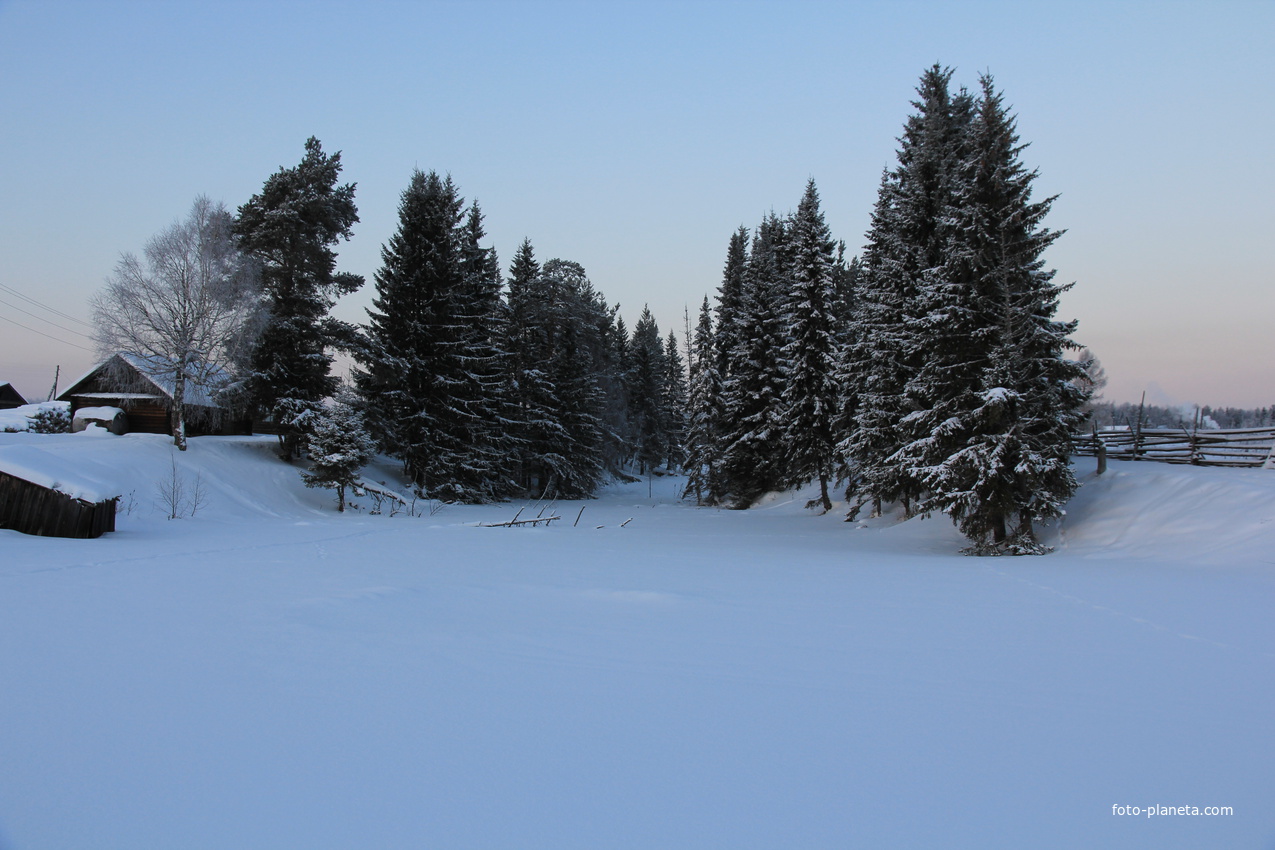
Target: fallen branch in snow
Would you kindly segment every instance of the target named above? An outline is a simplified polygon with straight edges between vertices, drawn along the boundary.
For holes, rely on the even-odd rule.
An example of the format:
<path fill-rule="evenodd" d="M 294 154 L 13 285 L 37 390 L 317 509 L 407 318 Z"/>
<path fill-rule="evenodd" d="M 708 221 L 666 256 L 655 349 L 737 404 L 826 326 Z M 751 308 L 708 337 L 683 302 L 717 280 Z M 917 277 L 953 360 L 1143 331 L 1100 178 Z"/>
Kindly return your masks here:
<path fill-rule="evenodd" d="M 528 525 L 535 526 L 541 523 L 548 524 L 561 518 L 557 515 L 519 520 L 516 514 L 514 519 L 505 522 L 491 523 L 479 523 L 479 527 L 519 527 Z"/>

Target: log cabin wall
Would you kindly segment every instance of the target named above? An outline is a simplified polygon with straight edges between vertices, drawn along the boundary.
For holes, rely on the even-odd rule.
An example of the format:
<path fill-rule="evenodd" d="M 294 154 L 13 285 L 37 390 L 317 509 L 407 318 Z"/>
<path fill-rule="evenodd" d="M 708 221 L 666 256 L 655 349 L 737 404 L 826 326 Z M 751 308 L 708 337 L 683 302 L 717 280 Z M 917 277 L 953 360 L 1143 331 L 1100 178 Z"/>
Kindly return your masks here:
<path fill-rule="evenodd" d="M 96 503 L 90 503 L 41 486 L 4 472 L 0 472 L 0 527 L 34 535 L 76 538 L 95 538 L 106 532 L 115 530 L 116 499 L 111 499 Z"/>

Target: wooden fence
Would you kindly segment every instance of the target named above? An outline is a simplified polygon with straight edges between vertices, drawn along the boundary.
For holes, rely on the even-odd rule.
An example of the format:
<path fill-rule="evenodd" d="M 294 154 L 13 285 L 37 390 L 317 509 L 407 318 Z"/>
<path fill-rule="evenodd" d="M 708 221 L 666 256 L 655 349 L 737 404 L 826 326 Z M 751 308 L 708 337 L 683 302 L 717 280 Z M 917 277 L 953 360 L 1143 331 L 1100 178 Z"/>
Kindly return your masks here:
<path fill-rule="evenodd" d="M 1076 455 L 1096 456 L 1099 442 L 1105 447 L 1107 458 L 1115 460 L 1147 460 L 1172 463 L 1214 466 L 1275 468 L 1275 428 L 1258 428 L 1227 430 L 1174 429 L 1135 429 L 1102 431 L 1075 437 Z"/>

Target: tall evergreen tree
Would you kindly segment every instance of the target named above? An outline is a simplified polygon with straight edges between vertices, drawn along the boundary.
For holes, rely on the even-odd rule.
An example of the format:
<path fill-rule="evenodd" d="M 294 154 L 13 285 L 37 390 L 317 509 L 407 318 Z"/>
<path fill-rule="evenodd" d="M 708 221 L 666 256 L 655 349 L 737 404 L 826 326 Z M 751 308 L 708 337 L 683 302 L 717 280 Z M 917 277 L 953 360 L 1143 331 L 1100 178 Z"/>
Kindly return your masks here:
<path fill-rule="evenodd" d="M 948 90 L 952 71 L 935 65 L 923 74 L 913 106 L 918 110 L 906 121 L 895 170 L 884 173 L 874 211 L 858 287 L 852 348 L 841 370 L 851 379 L 846 398 L 853 399 L 855 427 L 839 446 L 853 466 L 853 489 L 879 507 L 883 501 L 903 500 L 910 512 L 925 487 L 898 458 L 898 451 L 920 433 L 908 416 L 916 411 L 918 401 L 909 395 L 910 382 L 930 354 L 913 324 L 925 318 L 918 308 L 928 273 L 945 262 L 947 235 L 944 216 L 950 208 L 956 169 L 959 165 L 972 106 L 971 98 L 962 91 L 953 97 Z"/>
<path fill-rule="evenodd" d="M 629 362 L 629 339 L 626 327 L 619 313 L 619 304 L 607 307 L 603 304 L 606 320 L 602 326 L 602 344 L 597 369 L 597 380 L 603 399 L 602 425 L 604 438 L 603 447 L 603 467 L 610 475 L 624 477 L 623 468 L 630 463 L 634 453 L 633 435 L 629 415 L 628 374 Z"/>
<path fill-rule="evenodd" d="M 403 459 L 405 470 L 421 493 L 445 501 L 481 502 L 509 493 L 504 400 L 499 345 L 500 280 L 491 256 L 477 244 L 482 237 L 481 218 L 475 206 L 464 223 L 463 203 L 451 179 L 415 171 L 400 201 L 400 227 L 382 249 L 383 266 L 375 276 L 377 295 L 369 312 L 367 342 L 359 357 L 362 369 L 355 377 L 367 405 L 372 428 L 384 448 Z"/>
<path fill-rule="evenodd" d="M 788 341 L 783 353 L 786 375 L 779 422 L 787 480 L 794 485 L 816 479 L 820 482 L 820 502 L 827 511 L 832 507 L 828 489 L 834 467 L 835 441 L 833 426 L 839 395 L 835 377 L 837 361 L 836 264 L 833 241 L 821 210 L 815 181 L 811 178 L 791 224 L 791 286 L 785 315 Z"/>
<path fill-rule="evenodd" d="M 633 428 L 637 459 L 643 475 L 666 461 L 669 451 L 669 436 L 667 428 L 667 412 L 664 402 L 664 389 L 666 378 L 665 353 L 658 326 L 648 307 L 645 307 L 635 326 L 630 350 L 629 395 L 630 420 Z"/>
<path fill-rule="evenodd" d="M 1069 464 L 1072 434 L 1083 419 L 1088 393 L 1078 380 L 1084 375 L 1084 364 L 1063 357 L 1077 323 L 1054 321 L 1059 295 L 1069 287 L 1053 284 L 1054 271 L 1045 269 L 1042 254 L 1061 234 L 1041 226 L 1054 198 L 1031 201 L 1031 186 L 1037 174 L 1024 168 L 1014 120 L 985 74 L 948 220 L 952 230 L 942 281 L 927 303 L 932 311 L 949 318 L 942 361 L 948 362 L 948 386 L 919 388 L 918 395 L 934 399 L 933 408 L 916 418 L 932 422 L 930 435 L 905 447 L 901 455 L 915 466 L 930 495 L 924 506 L 947 512 L 972 542 L 971 552 L 1032 553 L 1043 551 L 1034 537 L 1033 520 L 1056 517 L 1078 485 Z"/>
<path fill-rule="evenodd" d="M 560 478 L 567 466 L 567 458 L 560 455 L 568 437 L 559 419 L 559 402 L 550 375 L 554 321 L 550 320 L 552 304 L 546 303 L 546 289 L 530 240 L 525 239 L 516 253 L 510 268 L 508 297 L 509 317 L 510 368 L 513 378 L 514 427 L 517 444 L 517 481 L 524 491 L 540 495 L 550 477 Z"/>
<path fill-rule="evenodd" d="M 512 372 L 509 349 L 509 306 L 503 298 L 500 265 L 494 248 L 481 245 L 486 236 L 479 204 L 475 199 L 467 210 L 462 237 L 462 292 L 464 352 L 472 414 L 468 430 L 469 462 L 473 467 L 476 484 L 480 485 L 480 497 L 485 500 L 505 497 L 514 493 L 514 438 L 515 425 L 511 384 Z"/>
<path fill-rule="evenodd" d="M 724 415 L 721 409 L 721 384 L 713 336 L 712 317 L 709 301 L 705 295 L 694 337 L 691 360 L 691 377 L 688 395 L 688 419 L 686 445 L 687 457 L 685 467 L 688 473 L 687 494 L 694 493 L 698 505 L 718 504 L 722 497 L 718 430 L 723 423 Z"/>
<path fill-rule="evenodd" d="M 764 493 L 782 487 L 785 480 L 780 441 L 779 418 L 783 395 L 785 369 L 782 354 L 787 342 L 784 311 L 790 271 L 787 226 L 772 212 L 755 231 L 735 322 L 739 332 L 723 380 L 724 427 L 722 431 L 722 482 L 735 506 L 744 509 Z"/>
<path fill-rule="evenodd" d="M 749 258 L 749 230 L 742 226 L 730 237 L 721 286 L 718 291 L 717 317 L 716 330 L 714 336 L 717 355 L 717 371 L 724 381 L 731 373 L 732 361 L 744 342 L 742 324 L 744 320 L 743 307 Z"/>
<path fill-rule="evenodd" d="M 670 470 L 681 469 L 685 461 L 685 450 L 687 419 L 687 385 L 685 367 L 674 332 L 670 331 L 665 341 L 664 358 L 664 377 L 662 391 L 662 401 L 667 439 L 667 450 L 666 465 Z"/>
<path fill-rule="evenodd" d="M 529 242 L 525 242 L 515 258 L 510 287 L 513 346 L 516 352 L 517 398 L 521 428 L 521 482 L 533 494 L 579 499 L 591 496 L 603 475 L 605 438 L 603 416 L 608 401 L 598 383 L 605 359 L 602 329 L 611 320 L 605 305 L 578 263 L 554 259 L 537 271 Z"/>
<path fill-rule="evenodd" d="M 260 263 L 262 292 L 269 315 L 251 359 L 251 373 L 244 385 L 256 407 L 275 418 L 285 455 L 290 458 L 304 448 L 309 428 L 322 400 L 336 391 L 337 379 L 330 375 L 331 348 L 353 342 L 354 329 L 327 315 L 339 296 L 356 291 L 363 283 L 362 276 L 335 272 L 336 256 L 332 246 L 349 237 L 358 218 L 354 200 L 355 183 L 336 185 L 341 171 L 340 153 L 325 155 L 316 137 L 306 141 L 306 153 L 298 167 L 281 169 L 266 181 L 261 192 L 240 207 L 234 227 L 241 249 Z"/>

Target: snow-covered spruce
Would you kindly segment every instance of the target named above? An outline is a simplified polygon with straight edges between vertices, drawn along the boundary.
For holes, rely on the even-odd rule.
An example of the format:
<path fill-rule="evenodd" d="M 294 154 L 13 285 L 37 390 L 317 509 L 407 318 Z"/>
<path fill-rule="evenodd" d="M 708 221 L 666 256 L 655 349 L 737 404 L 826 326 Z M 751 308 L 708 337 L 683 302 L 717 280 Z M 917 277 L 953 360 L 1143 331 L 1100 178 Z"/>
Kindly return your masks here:
<path fill-rule="evenodd" d="M 375 445 L 364 424 L 358 399 L 351 390 L 342 389 L 331 407 L 312 424 L 308 451 L 310 468 L 301 474 L 306 487 L 322 487 L 336 490 L 339 513 L 345 510 L 347 488 L 357 492 L 359 473 L 372 457 Z"/>

